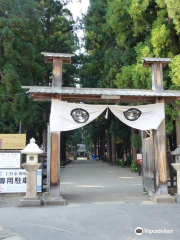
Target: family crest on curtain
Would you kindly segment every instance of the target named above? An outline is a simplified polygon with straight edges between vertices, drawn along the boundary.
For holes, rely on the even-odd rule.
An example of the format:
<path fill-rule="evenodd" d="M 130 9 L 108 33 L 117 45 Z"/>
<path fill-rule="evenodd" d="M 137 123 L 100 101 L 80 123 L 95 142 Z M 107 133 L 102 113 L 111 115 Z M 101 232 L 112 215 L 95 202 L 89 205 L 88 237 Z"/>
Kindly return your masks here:
<path fill-rule="evenodd" d="M 164 103 L 159 103 L 146 105 L 132 106 L 108 105 L 97 105 L 69 103 L 58 100 L 52 99 L 51 111 L 50 120 L 50 127 L 51 131 L 67 131 L 76 129 L 84 126 L 90 123 L 102 113 L 105 109 L 109 108 L 114 115 L 121 121 L 130 127 L 135 128 L 141 130 L 146 130 L 157 129 L 160 124 L 165 117 L 164 107 Z"/>

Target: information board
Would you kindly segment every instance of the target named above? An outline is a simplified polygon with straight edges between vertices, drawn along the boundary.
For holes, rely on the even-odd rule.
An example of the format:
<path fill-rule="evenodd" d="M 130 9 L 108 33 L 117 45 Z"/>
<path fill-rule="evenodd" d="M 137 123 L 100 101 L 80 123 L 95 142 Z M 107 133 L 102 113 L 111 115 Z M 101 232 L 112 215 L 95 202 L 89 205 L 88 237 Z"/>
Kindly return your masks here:
<path fill-rule="evenodd" d="M 26 145 L 26 134 L 0 134 L 0 149 L 24 149 Z"/>
<path fill-rule="evenodd" d="M 11 152 L 7 153 L 3 152 L 0 151 L 0 168 L 20 168 L 21 158 L 21 154 L 16 152 Z"/>
<path fill-rule="evenodd" d="M 0 193 L 21 193 L 26 192 L 26 186 L 27 174 L 26 170 L 17 170 L 19 169 L 13 170 L 9 170 L 0 170 Z M 38 169 L 37 174 L 37 192 L 42 192 L 42 169 Z"/>

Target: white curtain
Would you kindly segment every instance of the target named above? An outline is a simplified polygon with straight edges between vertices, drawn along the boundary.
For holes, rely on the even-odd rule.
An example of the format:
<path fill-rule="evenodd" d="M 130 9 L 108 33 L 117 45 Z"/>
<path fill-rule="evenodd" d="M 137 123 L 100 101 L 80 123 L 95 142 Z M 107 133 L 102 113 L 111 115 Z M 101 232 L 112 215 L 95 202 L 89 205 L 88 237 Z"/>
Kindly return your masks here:
<path fill-rule="evenodd" d="M 165 117 L 164 107 L 164 103 L 158 103 L 154 104 L 145 105 L 135 106 L 123 106 L 113 105 L 109 106 L 109 108 L 114 115 L 120 120 L 127 125 L 133 128 L 141 130 L 146 130 L 157 129 L 160 124 Z M 131 120 L 126 119 L 124 112 L 128 111 L 128 109 L 135 109 L 133 108 L 140 110 L 141 113 L 139 118 L 136 120 L 131 121 Z"/>
<path fill-rule="evenodd" d="M 106 105 L 90 105 L 84 104 L 68 103 L 61 101 L 52 99 L 51 111 L 50 120 L 50 130 L 53 131 L 67 131 L 79 128 L 84 126 L 88 124 L 100 115 L 107 107 Z M 75 114 L 77 114 L 79 122 L 76 122 L 71 114 L 71 113 L 74 109 L 75 110 Z M 83 122 L 83 118 L 82 113 L 83 115 L 84 113 L 86 122 Z M 77 112 L 79 111 L 75 109 L 83 109 L 79 110 L 80 114 Z M 85 114 L 88 113 L 89 117 Z M 87 111 L 86 112 L 82 111 L 83 110 Z"/>
<path fill-rule="evenodd" d="M 165 118 L 164 107 L 164 103 L 160 103 L 147 105 L 135 106 L 105 105 L 93 105 L 83 104 L 69 103 L 53 99 L 52 102 L 51 108 L 50 123 L 50 127 L 51 131 L 67 131 L 79 128 L 84 126 L 88 124 L 96 118 L 108 107 L 117 118 L 130 127 L 135 128 L 140 130 L 144 130 L 157 129 L 161 122 Z"/>

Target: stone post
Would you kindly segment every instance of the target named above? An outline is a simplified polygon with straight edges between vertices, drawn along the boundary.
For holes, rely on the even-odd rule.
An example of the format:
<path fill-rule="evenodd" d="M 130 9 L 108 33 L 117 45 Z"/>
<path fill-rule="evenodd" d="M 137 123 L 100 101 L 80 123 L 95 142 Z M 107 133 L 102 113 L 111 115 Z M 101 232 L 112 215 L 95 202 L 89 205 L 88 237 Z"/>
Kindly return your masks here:
<path fill-rule="evenodd" d="M 175 156 L 175 163 L 173 163 L 171 164 L 173 168 L 177 171 L 177 194 L 175 194 L 176 201 L 179 202 L 180 202 L 180 145 L 179 147 L 175 149 L 175 150 L 171 152 L 172 153 L 170 154 Z"/>

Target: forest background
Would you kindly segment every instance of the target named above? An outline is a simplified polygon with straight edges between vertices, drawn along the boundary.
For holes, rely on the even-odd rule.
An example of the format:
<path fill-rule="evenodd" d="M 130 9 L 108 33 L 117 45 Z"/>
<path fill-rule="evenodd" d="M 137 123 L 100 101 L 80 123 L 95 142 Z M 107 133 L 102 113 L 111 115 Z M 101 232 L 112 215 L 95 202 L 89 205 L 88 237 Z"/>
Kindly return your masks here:
<path fill-rule="evenodd" d="M 180 23 L 180 0 L 90 0 L 90 4 L 86 15 L 84 15 L 81 21 L 74 22 L 72 14 L 66 7 L 69 1 L 41 0 L 0 0 L 0 133 L 19 133 L 19 125 L 23 126 L 21 132 L 27 134 L 27 141 L 33 136 L 40 145 L 43 140 L 43 133 L 49 120 L 50 108 L 50 102 L 34 102 L 20 86 L 51 86 L 52 78 L 52 64 L 45 64 L 42 52 L 74 53 L 82 47 L 76 35 L 76 29 L 85 29 L 85 53 L 77 55 L 72 59 L 72 64 L 63 66 L 63 87 L 80 85 L 81 87 L 94 88 L 151 89 L 151 69 L 142 67 L 141 57 L 165 57 L 172 58 L 172 61 L 164 71 L 164 89 L 180 90 L 180 49 L 179 45 Z M 119 155 L 130 152 L 132 145 L 130 138 L 131 132 L 134 136 L 135 142 L 139 140 L 135 137 L 138 132 L 129 128 L 109 114 L 108 121 L 103 115 L 87 126 L 79 130 L 62 133 L 63 144 L 62 148 L 66 150 L 66 145 L 84 143 L 90 146 L 99 146 L 99 153 L 103 154 L 104 150 L 102 146 L 106 144 Z M 178 117 L 179 102 L 166 105 L 166 129 L 169 149 L 173 151 L 176 146 L 176 124 Z"/>

